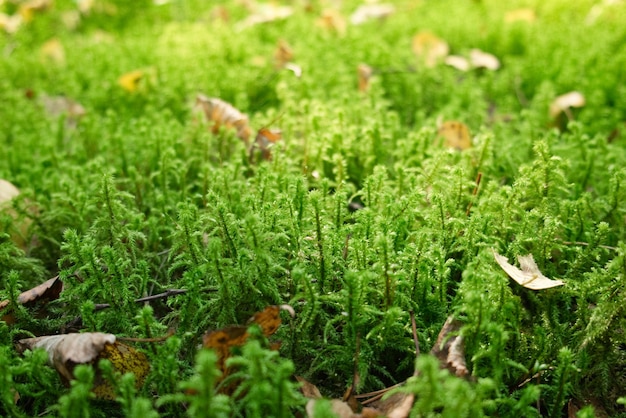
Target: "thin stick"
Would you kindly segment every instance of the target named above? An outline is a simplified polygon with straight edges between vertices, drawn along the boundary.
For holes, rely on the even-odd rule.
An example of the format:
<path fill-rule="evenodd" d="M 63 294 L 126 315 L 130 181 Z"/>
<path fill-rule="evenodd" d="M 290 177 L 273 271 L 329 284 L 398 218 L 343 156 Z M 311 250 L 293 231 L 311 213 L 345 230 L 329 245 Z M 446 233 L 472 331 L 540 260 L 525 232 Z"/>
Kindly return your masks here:
<path fill-rule="evenodd" d="M 574 242 L 564 241 L 562 241 L 560 242 L 566 245 L 572 245 L 589 246 L 590 244 L 586 242 L 582 242 L 578 241 Z M 616 247 L 609 246 L 603 245 L 598 245 L 598 247 L 609 250 L 613 251 L 617 251 L 619 249 Z"/>
<path fill-rule="evenodd" d="M 418 337 L 416 328 L 416 324 L 414 312 L 411 308 L 409 311 L 411 321 L 413 337 L 416 351 L 416 359 L 420 354 L 420 350 Z"/>
<path fill-rule="evenodd" d="M 477 179 L 476 177 L 475 183 L 475 187 L 472 194 L 472 199 L 469 203 L 466 210 L 466 216 L 470 216 L 470 211 L 473 205 L 473 203 L 477 194 L 478 190 L 482 177 L 482 172 L 478 172 Z"/>
<path fill-rule="evenodd" d="M 170 289 L 165 292 L 160 294 L 153 295 L 137 299 L 133 302 L 138 303 L 142 303 L 169 297 L 172 296 L 185 293 L 188 291 L 185 289 Z M 102 304 L 95 304 L 95 311 L 106 309 L 111 307 L 111 305 L 106 303 Z"/>

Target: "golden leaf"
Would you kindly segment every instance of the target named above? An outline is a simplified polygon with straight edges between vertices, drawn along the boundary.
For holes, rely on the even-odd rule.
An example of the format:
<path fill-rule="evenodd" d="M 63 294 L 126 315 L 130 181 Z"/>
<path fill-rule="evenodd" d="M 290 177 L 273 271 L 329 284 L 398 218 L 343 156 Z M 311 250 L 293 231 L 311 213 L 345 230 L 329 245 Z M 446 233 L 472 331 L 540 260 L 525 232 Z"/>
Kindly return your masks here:
<path fill-rule="evenodd" d="M 444 145 L 449 148 L 454 148 L 458 150 L 464 150 L 471 147 L 471 139 L 469 129 L 464 123 L 457 121 L 445 121 L 438 127 L 438 135 L 444 138 Z"/>
<path fill-rule="evenodd" d="M 144 78 L 145 74 L 145 70 L 133 70 L 133 71 L 126 73 L 122 75 L 118 78 L 118 83 L 122 88 L 128 92 L 133 93 L 138 90 L 140 82 Z"/>
<path fill-rule="evenodd" d="M 564 285 L 564 281 L 550 279 L 543 275 L 540 271 L 533 258 L 532 254 L 524 256 L 518 256 L 518 260 L 520 264 L 520 269 L 508 263 L 508 260 L 503 256 L 494 251 L 493 253 L 496 261 L 509 277 L 522 286 L 529 289 L 536 290 L 542 290 Z"/>

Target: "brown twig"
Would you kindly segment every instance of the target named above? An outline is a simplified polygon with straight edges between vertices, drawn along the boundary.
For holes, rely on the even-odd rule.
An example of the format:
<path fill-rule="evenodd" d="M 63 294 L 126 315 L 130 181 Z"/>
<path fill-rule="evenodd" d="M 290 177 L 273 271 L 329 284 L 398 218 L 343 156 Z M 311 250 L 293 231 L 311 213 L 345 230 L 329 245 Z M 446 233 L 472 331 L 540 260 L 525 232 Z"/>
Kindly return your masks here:
<path fill-rule="evenodd" d="M 571 245 L 590 246 L 590 244 L 586 242 L 582 242 L 578 241 L 574 242 L 566 241 L 561 241 L 562 244 L 569 245 Z M 609 246 L 603 245 L 598 245 L 598 247 L 609 250 L 613 251 L 617 251 L 619 249 L 616 247 Z"/>
<path fill-rule="evenodd" d="M 166 292 L 137 299 L 133 302 L 140 303 L 149 302 L 155 300 L 186 293 L 188 291 L 185 289 L 170 289 L 166 291 Z M 95 304 L 95 311 L 97 311 L 109 308 L 112 305 L 104 303 L 106 304 Z"/>
<path fill-rule="evenodd" d="M 416 326 L 414 311 L 411 309 L 409 312 L 411 321 L 413 337 L 416 351 L 416 359 L 420 354 L 420 350 L 419 343 Z"/>

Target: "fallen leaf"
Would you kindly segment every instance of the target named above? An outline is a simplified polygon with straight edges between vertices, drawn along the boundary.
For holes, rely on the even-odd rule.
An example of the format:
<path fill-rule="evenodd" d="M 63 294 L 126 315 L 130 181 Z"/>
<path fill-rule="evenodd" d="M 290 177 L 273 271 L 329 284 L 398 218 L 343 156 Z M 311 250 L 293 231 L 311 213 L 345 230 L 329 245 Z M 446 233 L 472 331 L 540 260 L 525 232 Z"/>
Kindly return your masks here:
<path fill-rule="evenodd" d="M 290 305 L 275 305 L 266 307 L 264 310 L 253 315 L 248 321 L 246 326 L 235 325 L 226 327 L 218 330 L 207 332 L 203 337 L 203 347 L 215 350 L 218 356 L 218 365 L 222 373 L 222 379 L 228 375 L 228 371 L 225 366 L 225 361 L 230 355 L 230 349 L 233 347 L 240 347 L 249 339 L 248 327 L 254 324 L 258 324 L 266 338 L 275 333 L 281 323 L 280 312 L 281 309 L 286 310 L 293 316 L 295 313 Z"/>
<path fill-rule="evenodd" d="M 470 69 L 470 65 L 468 60 L 464 57 L 455 55 L 450 55 L 445 58 L 444 63 L 457 69 L 464 72 L 468 71 Z"/>
<path fill-rule="evenodd" d="M 137 91 L 139 87 L 141 81 L 146 75 L 144 70 L 138 70 L 134 70 L 129 72 L 122 75 L 118 78 L 118 83 L 126 92 L 133 93 Z"/>
<path fill-rule="evenodd" d="M 57 276 L 31 289 L 21 293 L 18 297 L 17 302 L 23 305 L 38 303 L 46 303 L 47 301 L 54 300 L 58 298 L 63 289 L 63 283 Z M 15 318 L 12 313 L 9 312 L 4 314 L 1 319 L 8 324 L 11 324 L 15 323 Z M 0 310 L 6 308 L 10 302 L 9 300 L 0 301 Z"/>
<path fill-rule="evenodd" d="M 217 98 L 212 98 L 199 94 L 196 99 L 196 106 L 202 109 L 208 121 L 213 122 L 212 133 L 217 134 L 222 126 L 228 129 L 235 128 L 237 132 L 237 136 L 241 139 L 248 145 L 250 136 L 252 131 L 249 125 L 248 117 L 230 104 Z"/>
<path fill-rule="evenodd" d="M 10 182 L 4 179 L 0 179 L 0 204 L 11 201 L 15 197 L 19 195 L 20 193 L 19 189 Z"/>
<path fill-rule="evenodd" d="M 536 19 L 536 15 L 534 10 L 529 8 L 524 8 L 520 9 L 517 9 L 509 11 L 505 13 L 504 21 L 507 23 L 522 22 L 533 23 Z"/>
<path fill-rule="evenodd" d="M 442 367 L 446 368 L 451 372 L 458 377 L 464 377 L 469 374 L 469 370 L 467 369 L 464 351 L 464 341 L 462 336 L 458 334 L 463 324 L 452 316 L 449 316 L 441 329 L 436 342 L 430 353 L 436 356 L 439 360 Z"/>
<path fill-rule="evenodd" d="M 282 132 L 279 130 L 273 130 L 266 128 L 261 128 L 258 132 L 255 141 L 255 146 L 251 151 L 251 156 L 254 152 L 254 148 L 258 149 L 261 151 L 261 155 L 264 160 L 271 160 L 271 149 L 276 142 L 282 138 Z"/>
<path fill-rule="evenodd" d="M 326 9 L 322 11 L 320 18 L 317 19 L 316 24 L 317 26 L 330 31 L 334 32 L 340 36 L 344 36 L 347 31 L 347 24 L 346 19 L 342 16 L 340 12 L 334 9 Z"/>
<path fill-rule="evenodd" d="M 299 78 L 302 76 L 302 68 L 298 65 L 290 62 L 285 64 L 284 68 L 293 72 L 296 77 Z"/>
<path fill-rule="evenodd" d="M 415 35 L 412 40 L 412 49 L 415 55 L 424 63 L 426 67 L 431 68 L 444 59 L 449 54 L 449 47 L 447 42 L 428 31 L 422 31 Z"/>
<path fill-rule="evenodd" d="M 87 113 L 84 107 L 79 103 L 65 96 L 48 96 L 44 95 L 40 99 L 48 115 L 55 118 L 64 114 L 70 119 L 76 121 Z"/>
<path fill-rule="evenodd" d="M 20 4 L 18 11 L 25 23 L 26 22 L 30 22 L 34 17 L 35 12 L 41 12 L 46 10 L 52 5 L 52 0 L 30 0 L 24 2 Z"/>
<path fill-rule="evenodd" d="M 278 20 L 282 20 L 287 18 L 293 14 L 293 8 L 289 6 L 283 6 L 271 4 L 260 4 L 255 6 L 253 13 L 235 26 L 235 30 L 242 30 L 255 25 L 272 22 Z"/>
<path fill-rule="evenodd" d="M 370 80 L 372 76 L 374 71 L 372 67 L 371 67 L 366 64 L 360 63 L 357 68 L 358 80 L 358 85 L 359 91 L 363 92 L 367 92 L 369 90 Z"/>
<path fill-rule="evenodd" d="M 0 29 L 6 33 L 10 35 L 15 34 L 22 24 L 23 21 L 21 16 L 18 14 L 13 15 L 9 15 L 4 13 L 0 13 Z"/>
<path fill-rule="evenodd" d="M 573 91 L 568 93 L 561 95 L 555 98 L 553 102 L 551 103 L 549 111 L 551 118 L 555 118 L 561 114 L 562 112 L 566 114 L 570 120 L 574 118 L 571 114 L 570 108 L 579 108 L 585 106 L 585 98 L 583 94 L 577 91 Z"/>
<path fill-rule="evenodd" d="M 44 61 L 53 63 L 57 65 L 63 65 L 65 62 L 65 51 L 59 39 L 55 38 L 49 40 L 43 44 L 40 50 L 40 55 L 42 60 Z"/>
<path fill-rule="evenodd" d="M 364 4 L 360 5 L 350 17 L 350 22 L 354 25 L 359 25 L 364 23 L 369 20 L 378 19 L 383 19 L 389 16 L 395 12 L 395 7 L 391 4 L 381 4 L 372 3 L 368 4 Z"/>
<path fill-rule="evenodd" d="M 300 390 L 305 397 L 311 399 L 318 399 L 323 398 L 319 390 L 316 386 L 309 382 L 301 376 L 295 376 L 296 380 L 300 383 Z"/>
<path fill-rule="evenodd" d="M 507 258 L 493 251 L 494 257 L 496 261 L 507 274 L 511 278 L 523 287 L 534 290 L 542 290 L 563 285 L 566 284 L 560 280 L 553 280 L 546 277 L 541 273 L 533 258 L 532 254 L 517 257 L 521 268 L 518 268 L 508 263 Z"/>
<path fill-rule="evenodd" d="M 370 406 L 380 412 L 381 415 L 390 418 L 407 418 L 409 415 L 414 403 L 415 398 L 414 394 L 397 392 L 377 402 L 370 404 Z"/>
<path fill-rule="evenodd" d="M 454 148 L 458 150 L 464 150 L 471 147 L 471 139 L 469 129 L 464 123 L 457 121 L 444 121 L 438 128 L 438 135 L 444 138 L 444 145 L 449 148 Z"/>
<path fill-rule="evenodd" d="M 498 59 L 493 55 L 485 52 L 478 49 L 470 49 L 470 59 L 471 65 L 475 68 L 483 68 L 494 71 L 500 68 L 500 63 Z"/>
<path fill-rule="evenodd" d="M 294 56 L 293 51 L 290 45 L 284 39 L 280 39 L 278 43 L 277 47 L 274 53 L 275 68 L 284 68 L 286 64 L 293 60 Z"/>
<path fill-rule="evenodd" d="M 26 349 L 34 350 L 38 348 L 44 349 L 48 354 L 49 363 L 54 367 L 61 376 L 63 382 L 66 386 L 73 378 L 74 367 L 79 364 L 96 364 L 101 358 L 110 360 L 115 370 L 123 374 L 129 372 L 135 373 L 136 386 L 140 387 L 148 373 L 150 366 L 145 355 L 131 347 L 116 341 L 115 335 L 95 332 L 96 333 L 67 334 L 47 336 L 19 340 L 16 347 L 22 354 Z M 113 389 L 108 382 L 104 382 L 98 374 L 93 388 L 97 396 L 104 399 L 114 399 L 115 395 Z"/>

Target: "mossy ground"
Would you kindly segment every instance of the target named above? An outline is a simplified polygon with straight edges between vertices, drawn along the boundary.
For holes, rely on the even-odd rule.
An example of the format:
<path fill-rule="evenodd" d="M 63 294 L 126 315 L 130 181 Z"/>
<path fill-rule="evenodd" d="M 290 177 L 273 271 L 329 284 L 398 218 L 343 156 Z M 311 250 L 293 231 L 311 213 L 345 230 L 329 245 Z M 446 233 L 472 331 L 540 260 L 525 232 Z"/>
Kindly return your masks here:
<path fill-rule="evenodd" d="M 625 414 L 617 399 L 625 395 L 626 217 L 626 6 L 589 1 L 396 1 L 393 15 L 358 25 L 328 26 L 320 16 L 331 7 L 347 18 L 360 3 L 295 2 L 291 17 L 245 28 L 237 25 L 251 13 L 243 3 L 174 0 L 158 6 L 149 1 L 97 1 L 82 15 L 74 2 L 58 0 L 46 10 L 33 10 L 15 34 L 0 34 L 0 175 L 22 190 L 1 219 L 6 234 L 0 238 L 0 299 L 7 299 L 59 273 L 66 286 L 59 300 L 50 303 L 43 318 L 15 306 L 15 325 L 0 324 L 0 415 L 127 416 L 194 416 L 288 416 L 304 406 L 289 376 L 303 375 L 329 396 L 338 397 L 351 383 L 358 344 L 359 393 L 380 389 L 411 377 L 416 362 L 408 311 L 414 310 L 422 353 L 430 350 L 445 319 L 452 313 L 461 320 L 471 382 L 440 373 L 426 357 L 420 361 L 421 375 L 406 387 L 418 395 L 414 415 L 560 416 L 586 405 L 580 416 Z M 118 382 L 120 404 L 89 400 L 90 370 L 79 368 L 74 386 L 67 390 L 39 352 L 20 357 L 12 347 L 15 339 L 67 331 L 69 323 L 76 329 L 145 338 L 177 332 L 163 344 L 137 344 L 150 358 L 152 372 L 137 394 L 128 375 Z M 261 337 L 244 348 L 237 361 L 248 374 L 245 396 L 227 398 L 213 393 L 215 359 L 196 351 L 204 331 L 243 322 L 266 305 L 289 303 L 297 313 L 277 333 L 282 342 L 279 357 L 265 348 Z M 212 134 L 208 123 L 192 115 L 191 108 L 198 92 L 225 100 L 248 115 L 255 130 L 270 124 L 283 130 L 270 161 L 250 161 L 247 149 L 231 129 Z M 501 60 L 501 69 L 462 72 L 446 65 L 426 69 L 411 50 L 412 36 L 427 29 L 448 42 L 452 53 L 465 56 L 474 47 L 495 55 Z M 513 260 L 518 255 L 532 254 L 544 275 L 565 281 L 566 286 L 534 293 L 513 283 L 493 261 L 493 249 Z M 470 128 L 474 146 L 461 152 L 442 147 L 436 133 L 439 120 L 459 120 Z M 581 91 L 587 104 L 556 120 L 549 115 L 550 104 L 559 94 Z M 45 110 L 45 97 L 64 96 L 80 103 L 87 113 L 79 119 Z M 303 75 L 274 67 L 274 53 L 281 38 L 289 44 Z M 357 66 L 364 62 L 375 70 L 368 92 L 358 90 Z M 133 300 L 170 289 L 184 289 L 188 292 L 143 306 Z M 136 92 L 119 86 L 119 77 L 136 69 L 144 71 Z M 506 22 L 507 11 L 532 8 L 535 21 Z M 41 50 L 54 37 L 62 44 L 63 57 Z M 10 237 L 27 218 L 23 249 Z M 0 12 L 19 15 L 20 2 L 3 1 Z M 181 392 L 180 381 L 201 394 L 195 397 Z"/>

